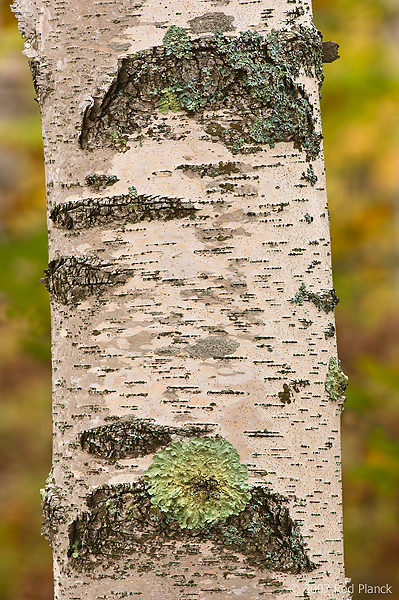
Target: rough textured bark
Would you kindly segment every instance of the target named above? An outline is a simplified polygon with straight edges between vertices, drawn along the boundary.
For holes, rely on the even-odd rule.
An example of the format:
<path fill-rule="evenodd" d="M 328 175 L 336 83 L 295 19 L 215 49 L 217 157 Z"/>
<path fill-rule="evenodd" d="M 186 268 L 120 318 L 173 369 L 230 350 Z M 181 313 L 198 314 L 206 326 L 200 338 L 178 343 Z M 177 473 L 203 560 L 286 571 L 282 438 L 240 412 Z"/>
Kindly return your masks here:
<path fill-rule="evenodd" d="M 20 0 L 14 6 L 26 44 L 42 114 L 48 200 L 50 263 L 43 281 L 51 294 L 54 380 L 54 467 L 42 492 L 46 533 L 54 549 L 56 599 L 140 596 L 144 599 L 245 598 L 346 598 L 343 558 L 339 427 L 346 381 L 337 359 L 333 310 L 338 300 L 332 287 L 329 230 L 318 93 L 323 79 L 321 37 L 312 24 L 311 6 L 307 0 L 252 1 L 194 0 L 189 2 L 54 0 Z M 329 47 L 325 60 L 332 61 L 337 48 Z"/>

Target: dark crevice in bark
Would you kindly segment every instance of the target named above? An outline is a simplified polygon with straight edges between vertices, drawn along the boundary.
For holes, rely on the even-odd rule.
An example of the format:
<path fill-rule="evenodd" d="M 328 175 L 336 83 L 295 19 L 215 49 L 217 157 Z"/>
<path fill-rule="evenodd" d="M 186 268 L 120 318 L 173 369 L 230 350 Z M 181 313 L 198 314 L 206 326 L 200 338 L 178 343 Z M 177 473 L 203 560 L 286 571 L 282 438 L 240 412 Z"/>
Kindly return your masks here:
<path fill-rule="evenodd" d="M 101 198 L 93 198 L 67 202 L 56 205 L 50 212 L 50 218 L 56 226 L 71 230 L 81 230 L 99 226 L 106 227 L 113 227 L 117 225 L 132 224 L 145 221 L 169 221 L 175 219 L 194 218 L 197 210 L 192 203 L 178 198 L 126 194 Z"/>
<path fill-rule="evenodd" d="M 96 427 L 85 431 L 79 436 L 82 449 L 93 455 L 113 461 L 129 457 L 141 457 L 155 452 L 160 448 L 170 443 L 173 437 L 180 438 L 190 438 L 212 432 L 212 427 L 208 425 L 189 425 L 179 428 L 156 424 L 150 419 L 146 420 L 129 417 L 119 419 L 114 423 Z"/>
<path fill-rule="evenodd" d="M 48 268 L 44 270 L 46 277 L 40 280 L 45 286 L 53 298 L 62 304 L 76 304 L 92 295 L 100 295 L 107 289 L 117 284 L 122 284 L 126 282 L 130 274 L 130 269 L 122 270 L 106 262 L 96 258 L 68 256 L 70 257 L 63 257 L 50 261 Z"/>
<path fill-rule="evenodd" d="M 237 515 L 231 515 L 225 521 L 195 529 L 181 528 L 173 514 L 162 512 L 152 502 L 146 485 L 142 480 L 132 484 L 109 485 L 99 488 L 88 497 L 89 510 L 83 513 L 70 525 L 70 544 L 68 553 L 76 569 L 90 571 L 99 559 L 108 562 L 130 554 L 135 556 L 137 570 L 156 568 L 157 562 L 165 556 L 164 547 L 173 548 L 175 543 L 182 543 L 187 554 L 201 554 L 200 542 L 213 542 L 215 555 L 223 558 L 228 551 L 231 563 L 231 553 L 235 552 L 245 557 L 245 563 L 261 571 L 269 570 L 286 573 L 309 572 L 316 568 L 307 555 L 304 542 L 298 524 L 291 519 L 285 497 L 271 493 L 259 486 L 250 489 L 251 498 L 244 510 Z"/>

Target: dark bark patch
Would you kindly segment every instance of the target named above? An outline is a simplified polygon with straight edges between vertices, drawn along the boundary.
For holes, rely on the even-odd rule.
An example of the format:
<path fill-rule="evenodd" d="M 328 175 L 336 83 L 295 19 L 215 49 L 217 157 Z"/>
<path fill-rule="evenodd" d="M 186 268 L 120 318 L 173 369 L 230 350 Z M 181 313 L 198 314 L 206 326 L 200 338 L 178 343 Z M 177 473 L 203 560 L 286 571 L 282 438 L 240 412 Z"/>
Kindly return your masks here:
<path fill-rule="evenodd" d="M 62 203 L 55 206 L 50 213 L 50 218 L 56 226 L 70 230 L 78 230 L 87 229 L 98 226 L 107 227 L 112 227 L 129 223 L 136 223 L 146 221 L 167 221 L 175 219 L 194 218 L 197 210 L 192 203 L 178 198 L 158 197 L 143 195 L 135 195 L 131 193 L 123 195 L 100 198 L 92 198 Z"/>
<path fill-rule="evenodd" d="M 40 280 L 44 285 L 54 299 L 62 304 L 76 304 L 92 295 L 99 295 L 109 288 L 118 284 L 122 284 L 126 282 L 129 276 L 129 270 L 121 270 L 108 263 L 95 258 L 68 256 L 70 257 L 63 257 L 50 261 L 48 268 L 44 270 L 46 277 Z"/>
<path fill-rule="evenodd" d="M 230 555 L 235 552 L 245 556 L 245 562 L 261 571 L 269 570 L 286 573 L 310 572 L 317 567 L 309 559 L 298 524 L 290 517 L 286 499 L 278 494 L 273 494 L 258 485 L 250 490 L 251 498 L 244 510 L 237 515 L 232 515 L 224 521 L 196 529 L 182 528 L 173 515 L 162 511 L 152 503 L 147 486 L 142 480 L 132 484 L 122 484 L 98 488 L 88 498 L 89 511 L 83 512 L 70 526 L 69 554 L 75 568 L 82 570 L 90 570 L 95 560 L 117 559 L 133 553 L 137 559 L 137 570 L 143 569 L 150 559 L 156 561 L 162 556 L 165 545 L 172 549 L 174 541 L 182 543 L 189 553 L 193 553 L 193 547 L 197 546 L 196 553 L 200 554 L 200 542 L 210 542 L 214 544 L 215 555 L 223 556 L 228 550 L 230 563 L 235 558 Z"/>
<path fill-rule="evenodd" d="M 304 380 L 294 379 L 289 384 L 285 383 L 283 385 L 283 390 L 278 393 L 278 397 L 283 404 L 290 404 L 294 400 L 294 396 L 293 392 L 299 393 L 299 387 L 305 387 L 311 384 L 309 380 Z"/>
<path fill-rule="evenodd" d="M 56 485 L 51 472 L 47 479 L 45 488 L 40 489 L 43 521 L 41 534 L 51 543 L 52 543 L 54 536 L 58 531 L 59 524 L 66 522 L 66 514 L 64 508 L 64 501 L 65 501 L 62 489 Z"/>
<path fill-rule="evenodd" d="M 211 37 L 191 39 L 185 29 L 173 26 L 166 32 L 162 46 L 150 48 L 121 59 L 117 75 L 103 99 L 98 99 L 85 112 L 80 139 L 81 147 L 89 149 L 103 146 L 124 149 L 128 139 L 139 144 L 144 139 L 182 139 L 162 117 L 169 112 L 182 111 L 197 122 L 212 139 L 222 143 L 234 154 L 239 152 L 248 154 L 260 151 L 265 144 L 274 147 L 277 142 L 292 142 L 296 148 L 305 152 L 308 160 L 314 159 L 319 153 L 322 136 L 315 129 L 312 106 L 304 89 L 295 82 L 302 68 L 308 76 L 316 77 L 321 85 L 323 79 L 321 34 L 314 28 L 300 25 L 297 29 L 273 31 L 264 39 L 258 32 L 247 31 L 235 37 L 227 37 L 219 30 Z M 220 110 L 231 117 L 213 121 L 211 115 Z"/>
<path fill-rule="evenodd" d="M 85 177 L 85 184 L 90 187 L 97 192 L 103 191 L 107 187 L 115 184 L 119 180 L 117 176 L 113 175 L 97 174 L 92 174 Z"/>
<path fill-rule="evenodd" d="M 44 63 L 40 60 L 36 59 L 29 59 L 29 65 L 35 90 L 39 104 L 41 104 L 44 100 L 54 89 L 54 83 L 50 68 L 48 64 Z"/>
<path fill-rule="evenodd" d="M 335 333 L 335 327 L 333 323 L 329 323 L 325 329 L 324 332 L 324 336 L 326 340 L 329 338 L 334 337 Z"/>
<path fill-rule="evenodd" d="M 280 400 L 283 404 L 290 404 L 291 402 L 291 392 L 290 388 L 288 384 L 283 384 L 283 391 L 278 392 L 278 396 Z"/>
<path fill-rule="evenodd" d="M 99 457 L 114 461 L 120 459 L 141 457 L 155 452 L 172 441 L 172 436 L 188 438 L 206 434 L 212 430 L 209 426 L 198 426 L 190 425 L 180 428 L 158 425 L 150 419 L 146 420 L 134 418 L 120 418 L 115 423 L 99 426 L 82 432 L 80 439 L 82 450 Z"/>
<path fill-rule="evenodd" d="M 334 289 L 323 290 L 317 293 L 309 292 L 306 288 L 304 282 L 300 287 L 296 295 L 289 301 L 296 304 L 302 305 L 304 301 L 308 301 L 313 303 L 317 307 L 319 311 L 323 310 L 327 313 L 334 310 L 335 306 L 339 303 L 339 299 L 336 294 Z"/>

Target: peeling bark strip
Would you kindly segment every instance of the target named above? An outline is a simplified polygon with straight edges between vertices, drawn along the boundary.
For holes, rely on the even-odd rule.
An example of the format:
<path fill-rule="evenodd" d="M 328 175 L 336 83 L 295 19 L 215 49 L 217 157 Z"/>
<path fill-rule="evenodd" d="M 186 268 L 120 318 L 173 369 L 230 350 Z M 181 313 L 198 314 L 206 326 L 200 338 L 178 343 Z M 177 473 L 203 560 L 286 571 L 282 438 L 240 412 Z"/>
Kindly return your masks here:
<path fill-rule="evenodd" d="M 164 563 L 164 546 L 177 550 L 182 544 L 193 557 L 201 553 L 199 542 L 211 542 L 213 546 L 212 554 L 222 560 L 217 567 L 226 573 L 233 573 L 244 556 L 245 571 L 251 573 L 253 567 L 260 571 L 274 571 L 284 573 L 301 573 L 313 571 L 316 566 L 309 560 L 298 525 L 290 517 L 285 498 L 277 494 L 273 494 L 258 486 L 250 490 L 251 498 L 245 509 L 237 515 L 231 515 L 225 521 L 195 529 L 182 528 L 173 516 L 160 510 L 152 504 L 147 485 L 141 481 L 131 484 L 123 484 L 99 488 L 88 497 L 89 511 L 82 513 L 74 522 L 70 528 L 69 554 L 76 569 L 89 569 L 96 560 L 114 560 L 123 555 L 134 555 L 138 572 L 148 571 L 170 570 L 170 566 Z"/>
<path fill-rule="evenodd" d="M 160 448 L 170 443 L 175 439 L 195 437 L 212 431 L 212 427 L 208 424 L 187 426 L 180 428 L 164 426 L 159 425 L 150 420 L 130 418 L 123 418 L 114 423 L 97 427 L 83 432 L 80 437 L 81 449 L 91 454 L 114 461 L 128 457 L 141 457 L 155 452 Z"/>
<path fill-rule="evenodd" d="M 338 53 L 339 45 L 334 41 L 325 41 L 322 45 L 322 61 L 325 63 L 330 63 L 340 58 Z"/>
<path fill-rule="evenodd" d="M 315 159 L 320 149 L 321 135 L 315 131 L 312 106 L 306 93 L 295 81 L 303 67 L 308 76 L 316 76 L 321 84 L 323 79 L 321 34 L 314 28 L 300 25 L 297 30 L 272 31 L 265 39 L 257 32 L 248 31 L 236 37 L 227 37 L 219 31 L 212 38 L 191 40 L 184 28 L 172 26 L 164 36 L 163 45 L 139 52 L 121 60 L 118 74 L 102 101 L 97 101 L 85 112 L 80 139 L 81 147 L 91 149 L 101 146 L 118 148 L 127 144 L 127 136 L 134 136 L 131 141 L 140 141 L 146 138 L 159 139 L 179 139 L 171 126 L 162 115 L 171 112 L 184 111 L 201 125 L 206 134 L 222 143 L 233 153 L 247 154 L 261 151 L 264 144 L 274 147 L 277 142 L 294 142 L 294 147 L 305 150 L 308 160 Z M 224 126 L 212 117 L 217 109 L 231 112 L 230 123 Z"/>
<path fill-rule="evenodd" d="M 160 197 L 126 194 L 127 195 L 112 196 L 105 198 L 93 198 L 62 203 L 55 206 L 50 213 L 50 218 L 56 226 L 71 230 L 81 230 L 100 226 L 115 227 L 116 225 L 156 220 L 161 221 L 168 221 L 173 219 L 194 218 L 196 213 L 196 209 L 193 204 L 178 198 Z"/>
<path fill-rule="evenodd" d="M 46 277 L 40 280 L 55 299 L 62 304 L 74 304 L 79 302 L 92 295 L 98 295 L 117 284 L 122 284 L 126 282 L 129 276 L 129 270 L 122 271 L 114 267 L 108 263 L 95 258 L 79 258 L 72 256 L 55 259 L 49 263 L 48 269 L 44 270 Z"/>

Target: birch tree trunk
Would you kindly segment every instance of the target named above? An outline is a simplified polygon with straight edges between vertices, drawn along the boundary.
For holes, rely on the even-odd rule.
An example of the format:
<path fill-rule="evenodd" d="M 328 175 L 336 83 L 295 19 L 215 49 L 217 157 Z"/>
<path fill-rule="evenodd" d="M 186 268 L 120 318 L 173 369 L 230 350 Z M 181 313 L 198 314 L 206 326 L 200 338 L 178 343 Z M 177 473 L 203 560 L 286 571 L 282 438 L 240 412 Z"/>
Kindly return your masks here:
<path fill-rule="evenodd" d="M 346 598 L 343 558 L 339 429 L 346 379 L 337 360 L 333 310 L 338 300 L 332 287 L 329 229 L 318 93 L 323 79 L 321 36 L 313 26 L 310 0 L 224 0 L 158 1 L 17 0 L 14 6 L 26 44 L 42 114 L 48 202 L 50 261 L 45 282 L 51 294 L 54 388 L 54 438 L 53 469 L 42 492 L 46 533 L 54 550 L 55 598 L 64 600 L 134 597 L 175 600 L 245 598 Z"/>

